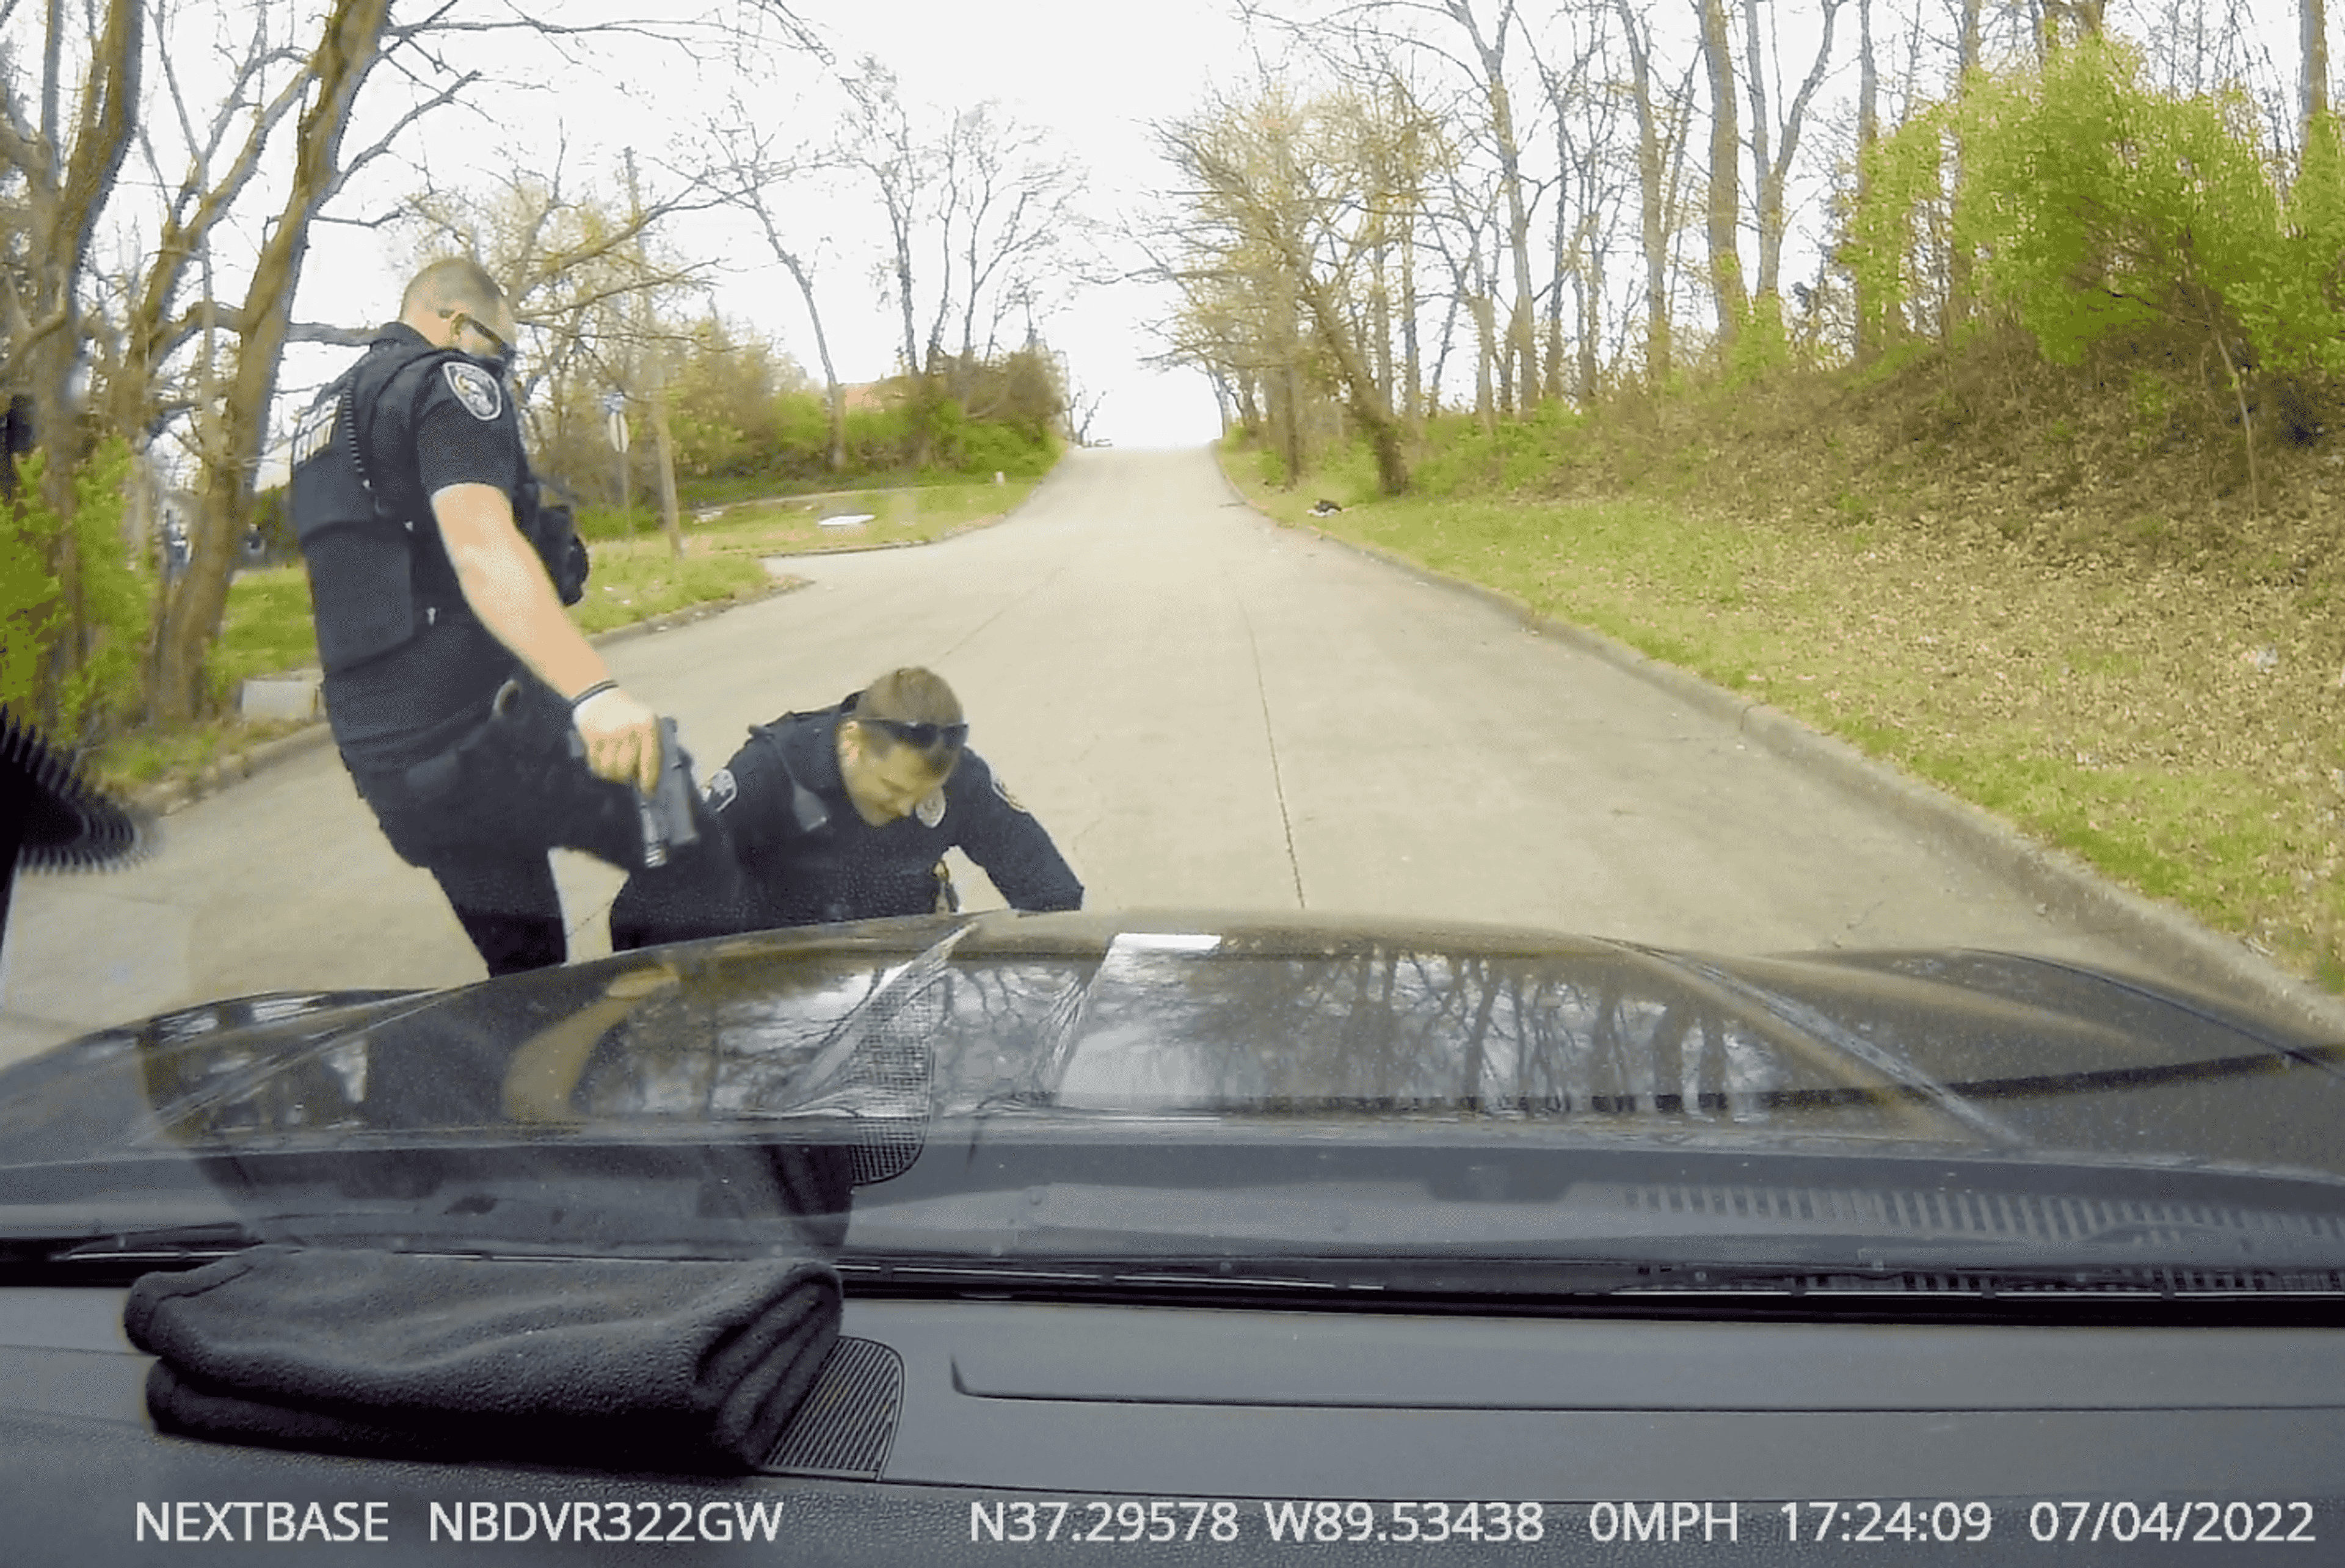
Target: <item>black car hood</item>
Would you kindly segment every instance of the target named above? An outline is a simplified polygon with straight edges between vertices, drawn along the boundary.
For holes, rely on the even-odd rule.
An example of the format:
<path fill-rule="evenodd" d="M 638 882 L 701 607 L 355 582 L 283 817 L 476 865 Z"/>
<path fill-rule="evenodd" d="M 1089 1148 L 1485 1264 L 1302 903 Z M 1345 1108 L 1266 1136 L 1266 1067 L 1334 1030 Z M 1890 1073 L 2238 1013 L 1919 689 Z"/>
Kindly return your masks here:
<path fill-rule="evenodd" d="M 2096 1193 L 2160 1195 L 2150 1217 L 2015 1220 L 2026 1232 L 2175 1223 L 2178 1174 L 2261 1172 L 2288 1180 L 2315 1230 L 2345 1239 L 2345 1100 L 2337 1045 L 2285 1020 L 2156 982 L 2026 956 L 1960 950 L 1721 957 L 1538 932 L 1285 917 L 1001 914 L 868 923 L 680 945 L 437 993 L 275 995 L 180 1010 L 88 1037 L 0 1073 L 0 1209 L 23 1217 L 149 1215 L 156 1172 L 186 1171 L 187 1214 L 316 1227 L 471 1223 L 568 1236 L 642 1237 L 782 1213 L 835 1243 L 850 1206 L 867 1234 L 916 1248 L 986 1231 L 1070 1251 L 1128 1237 L 1173 1251 L 1198 1231 L 1268 1239 L 1324 1218 L 1332 1194 L 1412 1245 L 1435 1245 L 1443 1226 L 1528 1246 L 1563 1186 L 1558 1150 L 1584 1182 L 1608 1160 L 1666 1153 L 1707 1173 L 1673 1189 L 1629 1171 L 1620 1239 L 1654 1227 L 1656 1208 L 1733 1204 L 1719 1177 L 1770 1166 L 1763 1205 L 1812 1229 L 1820 1164 L 1860 1156 L 1943 1190 L 1948 1159 L 1979 1168 L 2097 1170 Z M 1443 1209 L 1403 1204 L 1377 1185 L 1395 1181 Z M 1196 1220 L 1205 1192 L 1229 1201 Z"/>

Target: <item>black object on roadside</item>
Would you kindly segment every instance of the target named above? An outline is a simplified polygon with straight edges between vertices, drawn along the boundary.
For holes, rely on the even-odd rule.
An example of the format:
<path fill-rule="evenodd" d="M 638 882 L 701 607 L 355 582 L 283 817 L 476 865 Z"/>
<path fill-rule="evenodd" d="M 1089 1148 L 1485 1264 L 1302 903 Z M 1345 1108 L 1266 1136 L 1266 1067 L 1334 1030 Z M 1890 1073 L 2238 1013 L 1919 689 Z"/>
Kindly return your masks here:
<path fill-rule="evenodd" d="M 0 708 L 0 936 L 4 936 L 14 879 L 17 871 L 91 868 L 118 864 L 137 856 L 152 844 L 152 821 L 144 814 L 120 804 L 84 783 L 70 758 L 52 746 L 29 725 Z"/>
<path fill-rule="evenodd" d="M 696 1472 L 751 1470 L 765 1462 L 838 1337 L 838 1279 L 828 1264 L 799 1256 L 728 1261 L 482 1258 L 262 1245 L 188 1272 L 142 1276 L 130 1294 L 123 1323 L 132 1343 L 160 1357 L 147 1381 L 147 1409 L 160 1430 L 224 1442 L 431 1459 L 478 1458 Z"/>

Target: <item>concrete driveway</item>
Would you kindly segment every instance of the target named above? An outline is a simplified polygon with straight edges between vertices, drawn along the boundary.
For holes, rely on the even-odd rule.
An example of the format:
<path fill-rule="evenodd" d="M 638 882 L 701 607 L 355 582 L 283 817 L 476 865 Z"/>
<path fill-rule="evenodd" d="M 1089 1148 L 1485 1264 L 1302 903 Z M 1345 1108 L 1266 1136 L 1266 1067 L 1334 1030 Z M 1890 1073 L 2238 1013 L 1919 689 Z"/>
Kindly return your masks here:
<path fill-rule="evenodd" d="M 1233 498 L 1205 451 L 1076 451 L 1017 515 L 1000 525 L 931 546 L 801 560 L 813 586 L 679 629 L 613 644 L 610 662 L 629 688 L 677 718 L 704 778 L 740 744 L 746 723 L 829 703 L 895 664 L 930 664 L 961 692 L 978 749 L 1057 836 L 1097 907 L 1168 905 L 1342 912 L 1521 923 L 1728 951 L 1940 944 L 2003 946 L 2147 967 L 2126 943 L 2059 920 L 1962 848 L 1751 739 L 1736 722 L 1527 625 L 1500 607 L 1269 522 Z M 477 979 L 482 971 L 429 877 L 390 854 L 330 747 L 318 747 L 168 818 L 159 855 L 121 873 L 28 877 L 17 886 L 0 1011 L 0 1061 L 100 1025 L 199 998 L 271 988 L 438 986 Z M 594 862 L 564 855 L 562 875 L 575 956 L 607 951 L 604 915 L 620 877 Z M 999 904 L 979 876 L 962 868 L 969 904 Z"/>

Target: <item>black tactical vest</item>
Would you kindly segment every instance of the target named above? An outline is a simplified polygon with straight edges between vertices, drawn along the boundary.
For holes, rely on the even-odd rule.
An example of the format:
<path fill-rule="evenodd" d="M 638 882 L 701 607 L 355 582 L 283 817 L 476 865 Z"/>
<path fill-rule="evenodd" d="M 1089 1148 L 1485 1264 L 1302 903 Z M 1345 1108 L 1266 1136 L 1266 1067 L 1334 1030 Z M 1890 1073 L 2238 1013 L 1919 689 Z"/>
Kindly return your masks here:
<path fill-rule="evenodd" d="M 472 615 L 425 501 L 420 517 L 401 516 L 401 505 L 383 487 L 384 473 L 369 441 L 380 409 L 403 408 L 410 435 L 441 364 L 470 358 L 457 350 L 381 341 L 320 394 L 296 429 L 289 508 L 310 578 L 320 661 L 327 673 L 338 673 L 398 647 L 440 618 Z M 542 506 L 536 481 L 524 474 L 513 501 L 517 527 L 543 560 L 564 604 L 582 598 L 587 565 L 566 508 Z"/>

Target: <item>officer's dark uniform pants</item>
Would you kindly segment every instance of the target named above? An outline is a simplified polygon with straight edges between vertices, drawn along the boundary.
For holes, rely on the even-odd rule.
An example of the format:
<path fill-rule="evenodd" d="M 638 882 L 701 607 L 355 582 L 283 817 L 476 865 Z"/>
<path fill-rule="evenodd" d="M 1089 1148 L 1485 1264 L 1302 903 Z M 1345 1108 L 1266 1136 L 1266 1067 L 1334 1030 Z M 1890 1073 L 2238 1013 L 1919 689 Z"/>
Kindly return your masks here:
<path fill-rule="evenodd" d="M 482 958 L 492 976 L 559 965 L 567 958 L 566 936 L 557 889 L 549 861 L 542 855 L 531 859 L 488 859 L 428 866 L 446 895 L 456 917 Z"/>
<path fill-rule="evenodd" d="M 522 725 L 435 765 L 357 779 L 394 850 L 410 863 L 431 872 L 492 976 L 560 964 L 567 957 L 565 929 L 548 852 L 556 846 L 579 849 L 630 872 L 644 863 L 641 799 L 633 785 L 601 780 L 568 751 L 566 713 L 561 724 Z"/>

